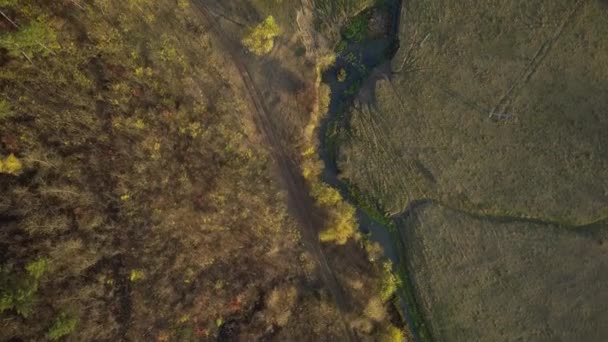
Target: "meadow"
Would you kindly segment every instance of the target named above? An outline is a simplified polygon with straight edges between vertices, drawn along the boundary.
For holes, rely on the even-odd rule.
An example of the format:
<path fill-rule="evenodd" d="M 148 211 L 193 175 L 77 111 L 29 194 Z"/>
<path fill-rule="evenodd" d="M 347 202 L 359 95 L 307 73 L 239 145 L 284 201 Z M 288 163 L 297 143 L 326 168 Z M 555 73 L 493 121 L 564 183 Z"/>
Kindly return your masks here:
<path fill-rule="evenodd" d="M 423 205 L 406 218 L 399 220 L 399 228 L 407 246 L 405 253 L 417 290 L 416 294 L 433 339 L 439 341 L 546 341 L 563 340 L 602 341 L 608 333 L 608 295 L 604 289 L 608 286 L 608 277 L 604 271 L 608 265 L 608 223 L 604 223 L 585 228 L 572 229 L 523 221 L 498 221 L 475 217 L 435 205 Z"/>
<path fill-rule="evenodd" d="M 608 89 L 605 76 L 608 72 L 608 24 L 605 19 L 608 7 L 603 1 L 433 1 L 410 1 L 403 4 L 400 32 L 400 49 L 389 65 L 373 72 L 339 130 L 337 163 L 342 177 L 361 198 L 365 198 L 368 207 L 395 220 L 405 248 L 401 251 L 414 284 L 416 298 L 434 340 L 602 340 L 606 335 L 606 307 L 602 289 L 608 280 L 600 274 L 608 261 L 605 241 L 608 212 Z"/>
<path fill-rule="evenodd" d="M 540 2 L 536 6 L 523 1 L 472 3 L 435 1 L 431 2 L 411 2 L 405 5 L 401 31 L 401 49 L 393 60 L 391 73 L 371 84 L 376 96 L 375 101 L 361 101 L 350 114 L 349 130 L 345 131 L 340 164 L 344 177 L 356 183 L 359 188 L 377 198 L 390 214 L 400 213 L 413 199 L 429 198 L 466 210 L 482 213 L 544 219 L 566 224 L 587 224 L 608 215 L 608 149 L 606 88 L 608 28 L 602 15 L 608 8 L 601 2 Z"/>

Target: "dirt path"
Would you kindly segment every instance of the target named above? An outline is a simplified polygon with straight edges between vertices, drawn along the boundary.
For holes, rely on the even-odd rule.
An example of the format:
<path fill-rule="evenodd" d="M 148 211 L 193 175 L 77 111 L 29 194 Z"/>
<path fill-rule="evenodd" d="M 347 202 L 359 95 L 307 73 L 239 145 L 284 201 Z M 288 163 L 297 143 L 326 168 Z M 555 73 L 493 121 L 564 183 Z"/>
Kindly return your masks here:
<path fill-rule="evenodd" d="M 319 266 L 319 271 L 325 285 L 330 292 L 341 314 L 349 310 L 349 306 L 342 289 L 335 276 L 320 245 L 317 229 L 314 229 L 323 223 L 319 219 L 315 219 L 317 210 L 312 199 L 309 194 L 307 185 L 300 172 L 298 164 L 294 161 L 289 152 L 284 148 L 284 144 L 273 129 L 269 113 L 257 87 L 250 74 L 245 63 L 247 58 L 239 42 L 235 42 L 222 33 L 218 23 L 211 13 L 201 1 L 193 1 L 203 18 L 210 24 L 209 28 L 221 46 L 229 56 L 239 75 L 248 96 L 255 109 L 253 119 L 263 138 L 269 147 L 270 152 L 278 167 L 278 171 L 287 190 L 289 204 L 298 219 L 303 242 L 308 249 L 314 256 Z M 342 321 L 346 340 L 355 341 L 356 337 L 342 315 Z"/>

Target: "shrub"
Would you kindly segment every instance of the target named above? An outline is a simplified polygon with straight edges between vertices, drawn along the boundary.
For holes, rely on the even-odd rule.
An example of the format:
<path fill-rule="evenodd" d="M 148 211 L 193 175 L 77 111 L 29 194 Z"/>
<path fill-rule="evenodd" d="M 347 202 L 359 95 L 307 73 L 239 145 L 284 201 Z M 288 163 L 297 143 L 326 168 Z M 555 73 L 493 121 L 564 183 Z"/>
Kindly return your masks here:
<path fill-rule="evenodd" d="M 29 317 L 33 310 L 34 299 L 39 285 L 39 280 L 46 271 L 48 263 L 47 259 L 39 259 L 26 265 L 27 274 L 12 274 L 6 269 L 0 269 L 0 312 L 13 309 L 20 315 L 25 318 Z"/>
<path fill-rule="evenodd" d="M 50 340 L 56 340 L 71 333 L 75 330 L 78 320 L 74 317 L 66 313 L 61 313 L 56 319 L 54 323 L 49 330 L 46 337 Z"/>
<path fill-rule="evenodd" d="M 44 258 L 40 258 L 35 261 L 31 262 L 26 265 L 26 270 L 30 276 L 31 276 L 35 279 L 40 279 L 42 276 L 46 271 L 48 267 L 48 259 Z"/>
<path fill-rule="evenodd" d="M 344 18 L 348 18 L 353 16 L 374 4 L 374 0 L 315 0 L 314 5 L 321 20 L 328 23 L 335 25 L 337 21 L 339 25 Z"/>
<path fill-rule="evenodd" d="M 319 95 L 318 93 L 319 98 L 318 101 L 319 105 L 318 110 L 319 110 L 319 114 L 324 114 L 328 112 L 331 99 L 331 91 L 330 87 L 326 84 L 322 84 L 319 88 Z"/>
<path fill-rule="evenodd" d="M 390 325 L 387 330 L 382 339 L 382 341 L 389 342 L 404 342 L 406 341 L 406 337 L 403 331 L 403 330 L 400 329 L 392 325 Z"/>
<path fill-rule="evenodd" d="M 348 44 L 346 40 L 341 40 L 336 46 L 335 51 L 339 54 L 343 52 L 346 48 Z"/>
<path fill-rule="evenodd" d="M 16 175 L 19 174 L 22 169 L 22 164 L 20 160 L 13 154 L 11 153 L 9 156 L 4 159 L 5 160 L 0 163 L 0 172 L 5 173 Z"/>
<path fill-rule="evenodd" d="M 13 33 L 7 33 L 0 36 L 0 46 L 7 49 L 12 56 L 19 56 L 23 53 L 29 56 L 36 54 L 46 55 L 51 51 L 59 47 L 57 40 L 56 34 L 47 24 L 35 21 L 18 31 Z"/>
<path fill-rule="evenodd" d="M 0 120 L 5 119 L 7 119 L 13 116 L 14 114 L 12 110 L 11 111 L 10 103 L 7 101 L 3 99 L 0 99 Z"/>
<path fill-rule="evenodd" d="M 326 184 L 320 182 L 316 182 L 312 187 L 312 195 L 316 200 L 317 204 L 321 206 L 331 206 L 335 205 L 341 201 L 342 197 L 339 192 L 335 189 Z"/>
<path fill-rule="evenodd" d="M 400 279 L 393 273 L 392 268 L 392 263 L 389 261 L 384 261 L 383 265 L 380 288 L 380 298 L 385 302 L 389 300 L 393 295 L 397 289 L 400 285 Z"/>
<path fill-rule="evenodd" d="M 243 45 L 248 48 L 248 50 L 257 55 L 263 55 L 269 53 L 272 49 L 274 45 L 274 38 L 280 34 L 280 29 L 272 16 L 268 16 L 267 18 L 251 30 L 242 40 Z"/>
<path fill-rule="evenodd" d="M 319 237 L 322 242 L 334 242 L 340 245 L 345 244 L 349 238 L 357 236 L 357 224 L 355 214 L 355 208 L 344 202 L 339 202 L 330 212 L 327 221 L 327 228 L 320 233 Z"/>
<path fill-rule="evenodd" d="M 139 269 L 135 269 L 131 270 L 129 278 L 131 282 L 136 282 L 141 280 L 145 278 L 145 274 L 143 270 Z"/>
<path fill-rule="evenodd" d="M 384 305 L 382 301 L 376 298 L 372 298 L 367 305 L 364 312 L 365 316 L 377 322 L 382 322 L 386 317 L 386 311 Z"/>
<path fill-rule="evenodd" d="M 337 74 L 337 78 L 338 82 L 344 82 L 347 78 L 347 73 L 345 69 L 343 68 L 339 69 L 339 70 Z"/>
<path fill-rule="evenodd" d="M 367 29 L 368 22 L 369 20 L 369 16 L 364 14 L 359 14 L 350 20 L 350 21 L 346 27 L 344 33 L 345 38 L 349 40 L 358 42 L 362 40 Z"/>

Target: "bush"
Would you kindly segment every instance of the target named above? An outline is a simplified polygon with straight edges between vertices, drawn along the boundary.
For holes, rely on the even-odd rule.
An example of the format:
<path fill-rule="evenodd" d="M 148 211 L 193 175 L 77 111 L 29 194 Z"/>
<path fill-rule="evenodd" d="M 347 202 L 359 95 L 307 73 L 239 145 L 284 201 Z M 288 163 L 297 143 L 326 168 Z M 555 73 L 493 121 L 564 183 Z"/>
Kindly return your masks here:
<path fill-rule="evenodd" d="M 392 325 L 390 325 L 383 337 L 381 341 L 390 342 L 404 342 L 406 341 L 406 337 L 404 331 Z"/>
<path fill-rule="evenodd" d="M 22 164 L 20 160 L 13 154 L 12 153 L 2 161 L 0 161 L 0 172 L 2 173 L 6 173 L 15 175 L 19 174 L 22 169 Z"/>
<path fill-rule="evenodd" d="M 35 279 L 40 279 L 42 276 L 46 271 L 48 267 L 48 259 L 44 258 L 40 258 L 35 261 L 31 262 L 26 265 L 26 270 L 30 276 L 31 276 Z"/>
<path fill-rule="evenodd" d="M 319 105 L 318 110 L 319 110 L 319 114 L 324 114 L 328 112 L 330 104 L 331 98 L 331 91 L 330 87 L 326 84 L 322 84 L 319 88 L 318 101 Z"/>
<path fill-rule="evenodd" d="M 393 273 L 392 268 L 392 263 L 389 261 L 385 261 L 383 264 L 383 268 L 382 273 L 380 291 L 380 298 L 385 302 L 389 300 L 393 296 L 397 289 L 400 285 L 400 279 Z"/>
<path fill-rule="evenodd" d="M 327 228 L 320 233 L 319 237 L 322 242 L 334 242 L 340 245 L 345 244 L 349 238 L 357 236 L 357 223 L 355 215 L 355 208 L 344 202 L 339 202 L 330 212 L 327 221 Z"/>
<path fill-rule="evenodd" d="M 339 192 L 335 189 L 326 184 L 320 182 L 316 182 L 312 187 L 312 191 L 311 195 L 315 198 L 318 205 L 323 206 L 331 206 L 335 205 L 341 201 L 342 197 Z"/>
<path fill-rule="evenodd" d="M 49 330 L 46 337 L 50 340 L 57 340 L 62 337 L 71 333 L 75 330 L 78 320 L 74 317 L 66 313 L 61 313 L 57 318 L 54 323 Z"/>
<path fill-rule="evenodd" d="M 369 16 L 365 14 L 360 14 L 353 18 L 352 18 L 346 27 L 344 33 L 345 39 L 358 42 L 362 40 L 367 29 L 369 18 Z"/>
<path fill-rule="evenodd" d="M 338 82 L 344 82 L 347 78 L 347 73 L 345 69 L 343 68 L 339 69 L 339 70 L 337 74 L 337 78 Z"/>
<path fill-rule="evenodd" d="M 135 270 L 131 270 L 129 279 L 130 279 L 131 282 L 136 282 L 141 280 L 145 278 L 145 274 L 143 270 L 137 269 L 133 269 Z"/>
<path fill-rule="evenodd" d="M 274 38 L 280 34 L 280 29 L 272 16 L 268 16 L 267 18 L 251 30 L 242 40 L 243 45 L 248 48 L 248 50 L 257 55 L 263 55 L 269 53 L 272 49 L 274 45 Z"/>
<path fill-rule="evenodd" d="M 377 322 L 383 322 L 386 317 L 386 311 L 384 305 L 382 301 L 376 298 L 372 298 L 367 305 L 364 312 L 365 316 Z"/>
<path fill-rule="evenodd" d="M 3 99 L 0 99 L 0 120 L 5 119 L 7 119 L 13 116 L 14 114 L 12 110 L 9 102 Z"/>
<path fill-rule="evenodd" d="M 19 56 L 23 53 L 30 57 L 34 54 L 39 54 L 46 55 L 51 51 L 59 47 L 57 40 L 56 34 L 49 26 L 44 23 L 38 22 L 32 22 L 27 26 L 16 32 L 12 33 L 7 33 L 1 36 L 0 37 L 0 47 L 6 48 L 12 56 Z"/>
<path fill-rule="evenodd" d="M 39 286 L 39 280 L 46 271 L 48 264 L 47 259 L 39 259 L 26 265 L 27 274 L 16 274 L 12 273 L 7 269 L 0 269 L 0 312 L 13 309 L 20 315 L 25 318 L 29 317 L 33 310 L 34 299 Z"/>

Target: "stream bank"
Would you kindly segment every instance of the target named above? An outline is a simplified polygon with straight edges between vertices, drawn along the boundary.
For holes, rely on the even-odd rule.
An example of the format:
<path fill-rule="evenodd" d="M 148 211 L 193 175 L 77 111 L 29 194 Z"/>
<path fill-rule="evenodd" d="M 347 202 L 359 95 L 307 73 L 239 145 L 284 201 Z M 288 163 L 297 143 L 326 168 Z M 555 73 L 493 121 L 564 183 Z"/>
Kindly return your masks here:
<path fill-rule="evenodd" d="M 320 144 L 318 152 L 325 166 L 322 175 L 322 181 L 339 191 L 343 198 L 355 207 L 360 231 L 374 241 L 379 243 L 384 251 L 384 256 L 392 262 L 394 271 L 402 282 L 398 291 L 395 307 L 410 329 L 415 341 L 429 341 L 430 337 L 415 300 L 412 284 L 407 272 L 404 249 L 405 245 L 393 219 L 388 217 L 369 199 L 359 192 L 354 185 L 340 179 L 337 161 L 339 142 L 337 137 L 340 130 L 348 130 L 348 112 L 358 96 L 363 85 L 368 88 L 374 87 L 376 79 L 390 71 L 390 63 L 399 47 L 399 29 L 402 0 L 385 0 L 382 4 L 366 10 L 354 17 L 343 31 L 343 40 L 336 46 L 336 62 L 323 73 L 323 81 L 332 89 L 328 113 L 323 118 L 319 126 L 318 137 Z M 372 96 L 374 91 L 368 91 Z"/>

